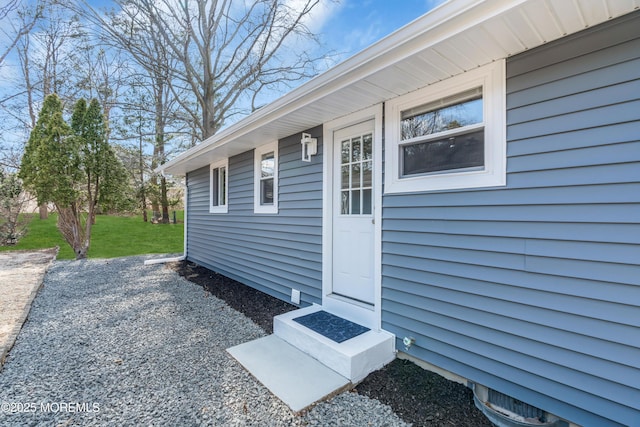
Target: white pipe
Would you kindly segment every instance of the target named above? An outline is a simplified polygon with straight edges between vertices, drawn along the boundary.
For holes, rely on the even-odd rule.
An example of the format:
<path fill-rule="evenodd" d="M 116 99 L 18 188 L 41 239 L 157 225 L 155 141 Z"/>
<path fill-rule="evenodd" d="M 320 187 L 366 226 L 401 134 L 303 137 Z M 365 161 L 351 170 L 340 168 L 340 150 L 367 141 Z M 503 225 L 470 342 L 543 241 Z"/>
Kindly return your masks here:
<path fill-rule="evenodd" d="M 183 256 L 174 257 L 162 258 L 146 260 L 144 261 L 144 265 L 151 265 L 164 263 L 181 261 L 185 259 L 185 258 L 184 254 Z"/>
<path fill-rule="evenodd" d="M 186 259 L 187 251 L 187 220 L 188 198 L 188 193 L 189 191 L 187 183 L 187 176 L 185 173 L 183 187 L 184 191 L 183 210 L 183 217 L 184 215 L 183 222 L 184 231 L 183 244 L 184 248 L 183 249 L 183 259 Z"/>

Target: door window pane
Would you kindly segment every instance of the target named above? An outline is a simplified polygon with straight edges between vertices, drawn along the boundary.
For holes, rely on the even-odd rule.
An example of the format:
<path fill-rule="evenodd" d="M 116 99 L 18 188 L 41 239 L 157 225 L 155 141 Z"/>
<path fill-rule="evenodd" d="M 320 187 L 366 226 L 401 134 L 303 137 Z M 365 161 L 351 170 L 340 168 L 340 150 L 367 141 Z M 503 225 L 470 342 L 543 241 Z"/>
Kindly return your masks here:
<path fill-rule="evenodd" d="M 361 139 L 362 138 L 358 137 L 357 138 L 353 138 L 351 141 L 352 145 L 352 150 L 351 161 L 353 162 L 357 162 L 361 160 Z"/>
<path fill-rule="evenodd" d="M 372 138 L 372 134 L 368 134 L 363 136 L 363 160 L 371 160 L 372 158 L 373 143 Z"/>
<path fill-rule="evenodd" d="M 341 159 L 341 163 L 344 164 L 349 163 L 350 155 L 350 142 L 351 141 L 347 140 L 342 141 Z"/>
<path fill-rule="evenodd" d="M 351 195 L 351 214 L 356 214 L 354 215 L 360 214 L 360 190 L 352 190 Z"/>
<path fill-rule="evenodd" d="M 362 173 L 363 179 L 362 186 L 365 187 L 371 187 L 372 185 L 372 161 L 366 161 L 368 162 L 363 162 L 362 167 L 363 168 Z"/>
<path fill-rule="evenodd" d="M 346 166 L 342 166 L 341 169 L 341 188 L 344 189 L 348 189 L 349 187 L 349 180 L 350 182 L 349 175 L 349 167 L 348 165 Z"/>
<path fill-rule="evenodd" d="M 349 191 L 342 191 L 341 194 L 341 214 L 346 215 L 350 214 L 349 213 Z"/>
<path fill-rule="evenodd" d="M 363 214 L 367 215 L 372 213 L 372 190 L 370 189 L 364 189 L 363 191 L 362 202 L 362 214 Z"/>
<path fill-rule="evenodd" d="M 361 186 L 360 179 L 360 167 L 361 167 L 360 163 L 355 164 L 351 165 L 351 182 L 352 188 L 358 188 Z"/>

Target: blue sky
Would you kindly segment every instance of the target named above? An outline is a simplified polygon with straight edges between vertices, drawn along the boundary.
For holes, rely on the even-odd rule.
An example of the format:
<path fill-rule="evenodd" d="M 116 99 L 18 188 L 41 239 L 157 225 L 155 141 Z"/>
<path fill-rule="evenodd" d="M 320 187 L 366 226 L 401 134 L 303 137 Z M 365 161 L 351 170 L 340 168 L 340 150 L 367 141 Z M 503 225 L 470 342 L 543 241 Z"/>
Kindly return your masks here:
<path fill-rule="evenodd" d="M 320 31 L 323 39 L 330 48 L 340 52 L 345 52 L 347 57 L 358 52 L 424 14 L 439 4 L 444 0 L 340 0 L 329 14 Z"/>

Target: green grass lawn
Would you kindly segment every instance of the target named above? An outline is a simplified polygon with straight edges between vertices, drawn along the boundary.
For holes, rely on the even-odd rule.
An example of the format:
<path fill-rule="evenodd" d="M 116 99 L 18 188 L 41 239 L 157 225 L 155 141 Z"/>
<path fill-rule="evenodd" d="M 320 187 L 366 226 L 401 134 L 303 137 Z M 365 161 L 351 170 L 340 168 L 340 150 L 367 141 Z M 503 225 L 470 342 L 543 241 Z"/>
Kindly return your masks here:
<path fill-rule="evenodd" d="M 110 258 L 144 254 L 163 253 L 183 253 L 183 211 L 177 211 L 178 224 L 154 224 L 143 222 L 141 215 L 129 216 L 117 216 L 97 215 L 95 224 L 92 229 L 91 244 L 88 254 L 88 258 Z M 75 259 L 74 253 L 71 248 L 64 240 L 56 227 L 57 215 L 52 213 L 47 220 L 40 220 L 36 214 L 29 220 L 27 234 L 14 246 L 0 246 L 0 250 L 20 250 L 49 248 L 59 246 L 60 250 L 57 259 Z"/>

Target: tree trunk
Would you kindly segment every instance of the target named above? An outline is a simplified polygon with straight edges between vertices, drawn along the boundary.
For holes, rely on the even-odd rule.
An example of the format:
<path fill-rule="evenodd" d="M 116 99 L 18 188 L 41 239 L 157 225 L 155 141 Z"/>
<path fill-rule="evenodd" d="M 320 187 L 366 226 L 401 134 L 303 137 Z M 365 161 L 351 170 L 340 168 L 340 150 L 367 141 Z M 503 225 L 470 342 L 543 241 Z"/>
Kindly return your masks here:
<path fill-rule="evenodd" d="M 39 206 L 39 216 L 40 220 L 44 220 L 48 218 L 48 207 L 46 203 L 44 203 Z"/>
<path fill-rule="evenodd" d="M 156 75 L 155 94 L 155 136 L 154 157 L 152 163 L 153 170 L 159 165 L 165 163 L 165 132 L 164 93 L 166 88 L 165 83 L 166 76 L 162 73 Z M 163 211 L 161 213 L 154 207 L 154 217 L 158 219 L 161 223 L 165 224 L 169 223 L 167 188 L 166 178 L 160 175 L 160 200 L 155 202 L 156 206 Z M 161 206 L 157 206 L 158 202 Z M 158 182 L 156 177 L 156 183 Z"/>
<path fill-rule="evenodd" d="M 65 240 L 72 248 L 77 260 L 86 258 L 89 247 L 89 238 L 91 231 L 91 225 L 90 214 L 85 223 L 85 227 L 83 227 L 80 214 L 75 207 L 64 207 L 56 206 L 58 213 L 58 228 Z"/>
<path fill-rule="evenodd" d="M 152 222 L 157 222 L 161 217 L 159 201 L 154 198 L 151 203 L 152 207 Z"/>
<path fill-rule="evenodd" d="M 153 174 L 150 180 L 152 184 L 154 190 L 150 198 L 152 214 L 152 222 L 156 223 L 160 217 L 161 219 L 160 207 L 160 203 L 158 195 L 157 189 L 159 185 L 158 180 L 158 175 Z"/>
<path fill-rule="evenodd" d="M 215 108 L 214 104 L 215 100 L 215 96 L 210 87 L 205 89 L 205 96 L 206 102 L 204 102 L 202 115 L 203 123 L 203 132 L 202 139 L 203 141 L 217 132 L 217 124 L 215 118 Z M 213 86 L 213 82 L 210 82 L 209 86 Z M 205 82 L 208 82 L 210 80 L 205 78 Z"/>
<path fill-rule="evenodd" d="M 142 118 L 141 112 L 139 112 L 139 124 L 138 131 L 140 132 L 139 141 L 139 162 L 140 184 L 140 199 L 141 207 L 143 215 L 143 221 L 148 222 L 147 212 L 146 210 L 147 204 L 145 187 L 144 178 L 144 170 L 143 145 L 143 139 L 142 132 L 141 128 Z"/>
<path fill-rule="evenodd" d="M 168 200 L 167 193 L 167 184 L 166 179 L 163 175 L 161 178 L 161 195 L 162 217 L 162 224 L 166 224 L 170 223 L 169 212 Z"/>
<path fill-rule="evenodd" d="M 86 258 L 90 246 L 90 242 L 92 227 L 95 223 L 96 211 L 96 203 L 90 204 L 89 209 L 88 216 L 85 225 L 81 248 L 83 249 L 82 258 Z M 76 251 L 77 256 L 76 259 L 82 259 L 77 257 L 81 252 Z M 78 212 L 78 219 L 82 215 Z M 80 227 L 83 224 L 79 223 Z"/>

